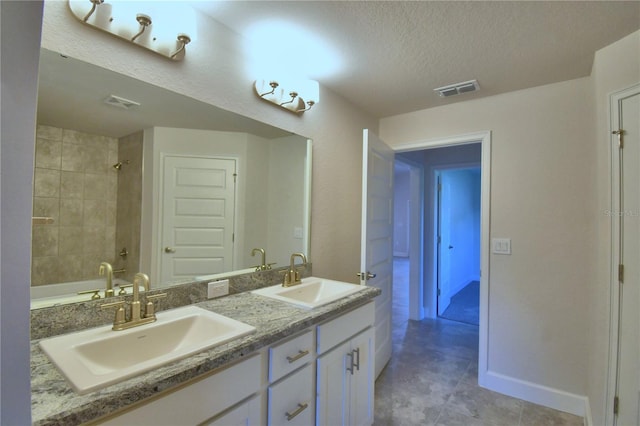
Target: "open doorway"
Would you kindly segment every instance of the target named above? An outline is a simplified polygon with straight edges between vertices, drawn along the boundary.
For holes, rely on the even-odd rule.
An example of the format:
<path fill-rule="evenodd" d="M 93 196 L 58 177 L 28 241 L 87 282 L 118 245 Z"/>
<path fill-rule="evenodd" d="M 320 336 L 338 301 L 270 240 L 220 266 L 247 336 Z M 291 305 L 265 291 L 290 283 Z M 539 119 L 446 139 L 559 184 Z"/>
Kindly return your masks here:
<path fill-rule="evenodd" d="M 435 236 L 437 247 L 436 255 L 437 279 L 437 312 L 439 317 L 479 326 L 480 235 L 481 189 L 480 166 L 471 167 L 449 167 L 435 169 L 436 190 L 435 195 L 435 211 L 437 231 Z"/>

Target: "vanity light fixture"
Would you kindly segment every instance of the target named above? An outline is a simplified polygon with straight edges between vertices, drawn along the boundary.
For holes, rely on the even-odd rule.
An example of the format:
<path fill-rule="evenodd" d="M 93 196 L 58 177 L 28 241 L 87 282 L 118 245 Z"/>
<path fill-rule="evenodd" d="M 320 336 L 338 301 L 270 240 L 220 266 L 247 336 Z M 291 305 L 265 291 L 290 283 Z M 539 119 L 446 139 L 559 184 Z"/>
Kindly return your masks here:
<path fill-rule="evenodd" d="M 319 100 L 319 86 L 317 81 L 311 80 L 303 80 L 293 81 L 266 79 L 258 80 L 254 83 L 254 92 L 262 99 L 297 114 L 307 111 L 313 107 Z"/>
<path fill-rule="evenodd" d="M 188 6 L 177 2 L 154 1 L 142 2 L 128 2 L 109 0 L 68 0 L 69 8 L 74 16 L 83 23 L 91 27 L 108 33 L 159 54 L 174 61 L 183 60 L 186 54 L 186 45 L 195 40 L 196 32 L 195 11 Z"/>

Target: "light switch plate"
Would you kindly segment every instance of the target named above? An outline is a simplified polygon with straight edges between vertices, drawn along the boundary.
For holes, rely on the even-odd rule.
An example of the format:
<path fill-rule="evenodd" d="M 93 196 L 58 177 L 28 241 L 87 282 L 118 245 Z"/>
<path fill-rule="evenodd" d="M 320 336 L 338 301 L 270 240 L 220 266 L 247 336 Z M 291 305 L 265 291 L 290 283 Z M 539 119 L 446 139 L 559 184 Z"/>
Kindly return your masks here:
<path fill-rule="evenodd" d="M 209 299 L 224 296 L 229 294 L 229 280 L 219 280 L 221 281 L 209 282 L 208 285 L 208 291 L 207 296 Z"/>
<path fill-rule="evenodd" d="M 511 238 L 492 238 L 492 251 L 494 254 L 511 255 Z"/>

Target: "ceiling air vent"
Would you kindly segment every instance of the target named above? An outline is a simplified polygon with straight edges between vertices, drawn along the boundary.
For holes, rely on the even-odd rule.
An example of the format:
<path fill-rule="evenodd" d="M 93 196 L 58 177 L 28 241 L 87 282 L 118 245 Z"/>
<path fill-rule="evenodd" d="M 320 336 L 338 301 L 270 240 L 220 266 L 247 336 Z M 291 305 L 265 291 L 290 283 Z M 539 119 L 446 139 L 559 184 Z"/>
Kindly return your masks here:
<path fill-rule="evenodd" d="M 469 81 L 453 84 L 433 89 L 438 93 L 440 97 L 447 97 L 455 95 L 464 93 L 473 92 L 479 90 L 479 86 L 476 80 Z"/>
<path fill-rule="evenodd" d="M 124 109 L 128 110 L 141 105 L 140 103 L 130 100 L 114 95 L 109 95 L 104 101 L 105 104 Z"/>

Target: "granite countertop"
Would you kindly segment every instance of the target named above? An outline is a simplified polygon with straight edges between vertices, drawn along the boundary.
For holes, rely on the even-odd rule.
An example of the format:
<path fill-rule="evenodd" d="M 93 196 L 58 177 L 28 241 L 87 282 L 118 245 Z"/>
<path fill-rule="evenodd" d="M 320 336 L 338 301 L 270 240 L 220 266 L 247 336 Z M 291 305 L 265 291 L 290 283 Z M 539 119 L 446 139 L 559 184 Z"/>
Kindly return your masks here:
<path fill-rule="evenodd" d="M 234 361 L 239 360 L 267 346 L 308 327 L 340 314 L 362 304 L 380 294 L 380 289 L 367 287 L 361 291 L 337 301 L 312 310 L 308 310 L 247 292 L 201 302 L 194 305 L 240 321 L 255 327 L 254 333 L 226 344 L 207 350 L 97 391 L 84 395 L 78 395 L 39 347 L 39 340 L 31 340 L 31 372 L 32 424 L 37 425 L 75 425 L 90 421 L 155 395 L 165 390 Z"/>

